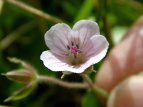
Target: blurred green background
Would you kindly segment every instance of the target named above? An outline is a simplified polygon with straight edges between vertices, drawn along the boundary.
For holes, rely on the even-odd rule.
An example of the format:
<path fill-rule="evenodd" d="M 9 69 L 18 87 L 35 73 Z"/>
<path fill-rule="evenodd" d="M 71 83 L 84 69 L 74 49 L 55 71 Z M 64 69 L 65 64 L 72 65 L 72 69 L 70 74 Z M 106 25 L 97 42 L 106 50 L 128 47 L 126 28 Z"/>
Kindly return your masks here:
<path fill-rule="evenodd" d="M 5 73 L 14 69 L 20 69 L 21 67 L 20 65 L 11 63 L 7 59 L 7 57 L 15 57 L 24 60 L 30 64 L 36 69 L 38 73 L 44 75 L 48 75 L 52 77 L 59 78 L 61 77 L 62 73 L 56 73 L 49 70 L 45 67 L 40 59 L 40 56 L 43 51 L 48 49 L 45 44 L 44 37 L 45 32 L 53 25 L 57 23 L 56 21 L 48 20 L 22 8 L 12 3 L 7 0 L 0 0 L 0 73 Z M 72 27 L 76 21 L 83 19 L 87 19 L 95 21 L 99 24 L 100 30 L 102 35 L 105 35 L 108 40 L 110 44 L 110 49 L 117 45 L 130 26 L 142 15 L 143 9 L 143 0 L 17 0 L 29 6 L 33 7 L 54 17 L 55 17 L 68 24 Z M 3 102 L 7 97 L 11 95 L 12 92 L 23 86 L 18 83 L 9 80 L 4 76 L 0 76 L 0 105 L 7 105 L 15 107 L 55 107 L 59 106 L 64 107 L 104 107 L 105 105 L 100 103 L 100 101 L 93 94 L 90 90 L 78 89 L 70 89 L 64 88 L 60 86 L 51 84 L 43 83 L 38 84 L 38 87 L 27 97 L 21 100 L 17 101 L 12 101 L 5 103 Z M 70 75 L 64 78 L 65 81 L 76 82 L 81 82 L 82 78 L 75 74 Z M 103 61 L 95 65 L 95 69 L 98 70 Z M 95 74 L 91 73 L 91 78 L 94 78 Z"/>

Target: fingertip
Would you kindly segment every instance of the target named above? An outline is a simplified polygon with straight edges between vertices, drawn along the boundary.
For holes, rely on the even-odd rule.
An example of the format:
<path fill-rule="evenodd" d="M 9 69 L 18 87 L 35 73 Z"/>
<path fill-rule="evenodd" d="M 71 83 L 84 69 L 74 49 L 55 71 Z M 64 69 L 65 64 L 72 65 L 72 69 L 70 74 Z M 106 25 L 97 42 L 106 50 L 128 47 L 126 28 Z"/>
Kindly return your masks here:
<path fill-rule="evenodd" d="M 107 107 L 143 107 L 143 91 L 142 93 L 143 89 L 143 75 L 141 74 L 139 75 L 133 76 L 128 79 L 127 79 L 114 88 L 111 93 L 107 102 Z"/>

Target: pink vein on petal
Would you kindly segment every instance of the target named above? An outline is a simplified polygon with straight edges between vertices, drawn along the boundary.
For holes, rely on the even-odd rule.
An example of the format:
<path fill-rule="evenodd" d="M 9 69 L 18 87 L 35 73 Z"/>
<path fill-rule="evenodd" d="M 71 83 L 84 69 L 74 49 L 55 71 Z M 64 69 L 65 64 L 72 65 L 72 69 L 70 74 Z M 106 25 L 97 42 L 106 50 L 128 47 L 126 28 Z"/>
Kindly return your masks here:
<path fill-rule="evenodd" d="M 78 43 L 80 46 L 80 39 L 79 38 L 80 32 L 79 30 L 78 36 L 77 40 L 78 38 Z"/>
<path fill-rule="evenodd" d="M 87 56 L 86 57 L 86 58 L 90 57 L 98 52 L 99 52 L 101 46 L 99 46 L 98 50 L 95 50 L 97 51 L 90 54 Z M 89 51 L 88 52 L 89 54 Z"/>
<path fill-rule="evenodd" d="M 82 49 L 84 44 L 84 43 L 87 37 L 88 31 L 88 30 L 87 28 L 86 34 L 85 34 L 83 42 L 81 46 L 82 46 Z"/>
<path fill-rule="evenodd" d="M 87 56 L 86 55 L 86 59 L 87 59 L 96 53 L 93 53 L 91 54 Z"/>
<path fill-rule="evenodd" d="M 92 44 L 90 48 L 88 48 L 90 45 L 88 45 L 86 50 L 85 51 L 84 53 L 86 54 L 91 50 L 94 46 Z M 87 52 L 87 53 L 86 53 L 86 52 Z"/>
<path fill-rule="evenodd" d="M 68 62 L 67 61 L 66 59 L 63 59 L 65 58 L 59 55 L 60 54 L 52 53 L 60 59 L 60 60 Z M 49 57 L 48 59 L 51 58 L 55 58 L 53 57 Z"/>
<path fill-rule="evenodd" d="M 53 44 L 56 48 L 61 50 L 61 51 L 65 52 L 66 51 L 56 45 L 54 44 Z"/>
<path fill-rule="evenodd" d="M 71 44 L 70 43 L 68 36 L 66 36 L 67 41 L 68 39 L 68 44 L 67 45 Z M 68 31 L 66 35 L 69 35 Z"/>
<path fill-rule="evenodd" d="M 58 39 L 67 50 L 67 47 L 59 37 L 57 36 Z"/>
<path fill-rule="evenodd" d="M 74 37 L 74 43 L 77 44 L 76 39 L 78 39 Z M 74 34 L 75 36 L 75 31 Z"/>

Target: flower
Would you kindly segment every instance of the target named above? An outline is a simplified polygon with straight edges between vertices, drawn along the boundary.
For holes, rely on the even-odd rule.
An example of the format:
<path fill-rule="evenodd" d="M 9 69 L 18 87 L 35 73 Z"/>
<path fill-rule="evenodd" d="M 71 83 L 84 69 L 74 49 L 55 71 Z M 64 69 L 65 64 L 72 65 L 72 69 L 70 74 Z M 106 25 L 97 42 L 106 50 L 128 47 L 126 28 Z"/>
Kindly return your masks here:
<path fill-rule="evenodd" d="M 82 73 L 86 69 L 92 65 L 98 62 L 105 56 L 109 45 L 105 37 L 101 35 L 100 36 L 99 28 L 96 22 L 94 22 L 90 20 L 83 20 L 79 21 L 74 25 L 72 29 L 66 24 L 62 23 L 57 24 L 52 27 L 51 28 L 50 30 L 46 32 L 45 37 L 45 41 L 50 50 L 44 51 L 41 55 L 40 57 L 46 67 L 53 71 L 65 71 L 75 73 Z"/>

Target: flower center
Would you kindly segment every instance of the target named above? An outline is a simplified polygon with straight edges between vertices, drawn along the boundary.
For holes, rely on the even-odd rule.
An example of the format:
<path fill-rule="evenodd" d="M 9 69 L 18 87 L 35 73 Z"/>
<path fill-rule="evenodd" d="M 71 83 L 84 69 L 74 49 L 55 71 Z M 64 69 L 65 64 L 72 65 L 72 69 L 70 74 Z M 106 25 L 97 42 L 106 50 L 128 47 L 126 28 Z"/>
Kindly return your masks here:
<path fill-rule="evenodd" d="M 68 49 L 70 53 L 65 55 L 68 56 L 72 55 L 74 58 L 75 59 L 77 59 L 78 53 L 82 53 L 83 51 L 79 49 L 79 44 L 76 44 L 76 45 L 72 42 L 71 41 L 71 46 L 67 46 L 67 50 Z"/>

